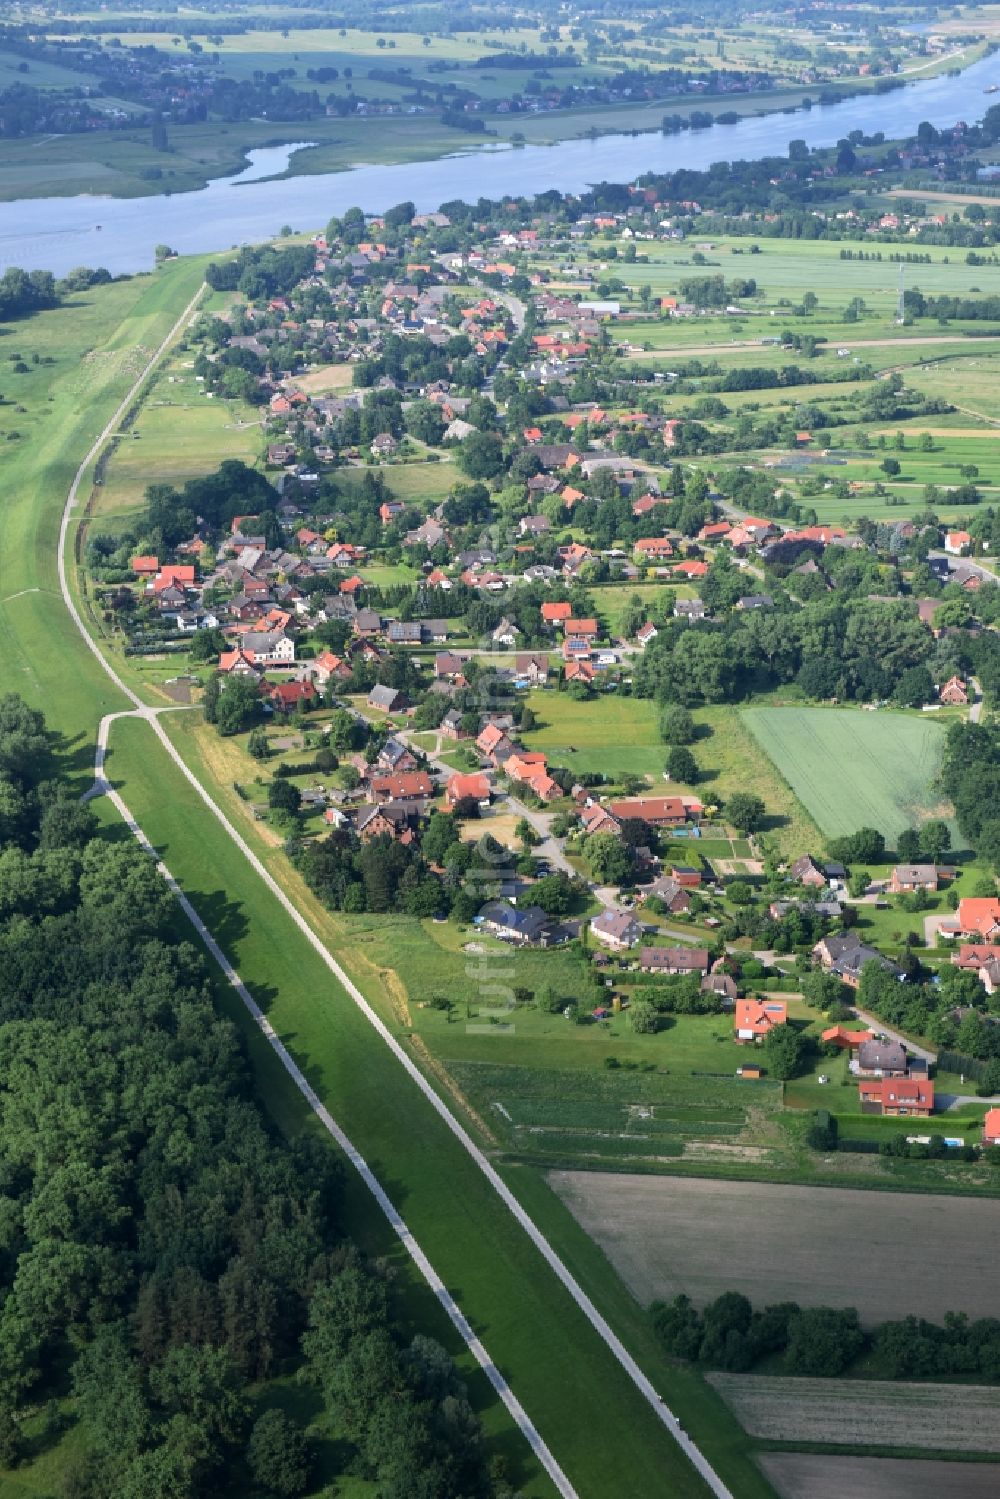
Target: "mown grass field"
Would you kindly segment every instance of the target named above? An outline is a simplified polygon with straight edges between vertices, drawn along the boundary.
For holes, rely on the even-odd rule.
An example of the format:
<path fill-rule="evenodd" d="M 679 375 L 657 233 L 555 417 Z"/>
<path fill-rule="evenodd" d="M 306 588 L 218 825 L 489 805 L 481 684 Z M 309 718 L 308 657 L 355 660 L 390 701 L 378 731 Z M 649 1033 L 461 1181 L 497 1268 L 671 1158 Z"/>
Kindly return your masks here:
<path fill-rule="evenodd" d="M 578 1172 L 552 1172 L 549 1180 L 587 1231 L 593 1235 L 641 1303 L 685 1293 L 700 1306 L 727 1290 L 741 1291 L 757 1306 L 790 1299 L 806 1306 L 856 1307 L 864 1323 L 871 1324 L 915 1313 L 939 1322 L 950 1309 L 978 1317 L 996 1314 L 992 1246 L 1000 1226 L 1000 1201 L 828 1188 Z M 961 1244 L 962 1276 L 941 1273 Z M 858 1252 L 864 1245 L 864 1270 L 859 1274 Z"/>
<path fill-rule="evenodd" d="M 933 785 L 943 752 L 943 733 L 940 724 L 902 714 L 845 709 L 752 707 L 742 711 L 741 719 L 826 836 L 838 836 L 865 826 L 878 828 L 891 843 L 901 830 L 943 812 Z"/>
<path fill-rule="evenodd" d="M 93 512 L 97 519 L 132 514 L 141 509 L 146 489 L 152 481 L 182 486 L 186 480 L 206 474 L 226 459 L 239 459 L 252 465 L 260 459 L 264 444 L 259 414 L 241 403 L 208 398 L 191 373 L 190 362 L 182 357 L 169 360 L 152 388 L 137 420 L 120 436 L 95 497 Z"/>

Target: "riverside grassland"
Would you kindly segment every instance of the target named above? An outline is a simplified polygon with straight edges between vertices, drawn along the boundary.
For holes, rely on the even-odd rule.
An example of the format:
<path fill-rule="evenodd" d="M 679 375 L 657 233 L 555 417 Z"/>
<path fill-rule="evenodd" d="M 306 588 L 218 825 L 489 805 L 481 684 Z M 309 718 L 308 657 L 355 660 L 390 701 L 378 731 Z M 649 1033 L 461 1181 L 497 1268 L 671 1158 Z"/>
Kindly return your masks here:
<path fill-rule="evenodd" d="M 625 1473 L 630 1491 L 653 1492 L 667 1480 L 676 1494 L 701 1494 L 702 1487 L 653 1414 L 574 1308 L 498 1199 L 244 861 L 221 827 L 200 807 L 143 724 L 125 721 L 114 729 L 109 773 L 332 1110 L 405 1211 L 407 1219 L 582 1495 L 618 1492 Z M 89 782 L 98 718 L 127 706 L 73 628 L 57 591 L 56 552 L 59 518 L 75 468 L 144 363 L 198 288 L 204 265 L 181 261 L 156 275 L 88 292 L 78 306 L 39 315 L 31 324 L 31 348 L 52 358 L 20 393 L 22 437 L 10 445 L 8 500 L 0 513 L 0 636 L 4 645 L 3 685 L 41 706 L 62 737 L 67 766 Z M 697 1376 L 672 1368 L 657 1350 L 635 1307 L 611 1296 L 612 1315 L 683 1421 L 736 1491 L 748 1495 L 767 1493 L 765 1482 L 747 1460 L 748 1444 L 720 1402 Z M 238 1012 L 258 1073 L 263 1098 L 286 1131 L 305 1126 L 303 1107 L 247 1019 Z M 548 1486 L 522 1449 L 504 1413 L 493 1408 L 488 1419 L 502 1446 L 514 1449 L 524 1492 L 546 1494 Z M 391 976 L 358 966 L 357 979 L 379 1009 L 390 1011 Z M 371 1253 L 396 1253 L 384 1225 L 362 1210 L 359 1235 Z M 454 1350 L 454 1340 L 440 1316 L 427 1314 L 435 1335 Z M 600 1297 L 599 1278 L 592 1267 L 587 1276 Z M 587 1250 L 573 1251 L 587 1269 Z"/>

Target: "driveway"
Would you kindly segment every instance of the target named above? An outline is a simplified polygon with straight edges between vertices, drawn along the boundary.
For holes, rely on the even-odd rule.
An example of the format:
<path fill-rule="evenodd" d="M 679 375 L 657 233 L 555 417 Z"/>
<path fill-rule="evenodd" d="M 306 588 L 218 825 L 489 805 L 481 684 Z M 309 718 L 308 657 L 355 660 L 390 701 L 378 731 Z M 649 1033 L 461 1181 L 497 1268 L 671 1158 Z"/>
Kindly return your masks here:
<path fill-rule="evenodd" d="M 866 1026 L 877 1034 L 886 1036 L 891 1040 L 899 1042 L 912 1054 L 930 1063 L 936 1062 L 936 1053 L 921 1047 L 898 1031 L 892 1029 L 876 1016 L 871 1015 L 855 1006 L 854 1013 Z"/>

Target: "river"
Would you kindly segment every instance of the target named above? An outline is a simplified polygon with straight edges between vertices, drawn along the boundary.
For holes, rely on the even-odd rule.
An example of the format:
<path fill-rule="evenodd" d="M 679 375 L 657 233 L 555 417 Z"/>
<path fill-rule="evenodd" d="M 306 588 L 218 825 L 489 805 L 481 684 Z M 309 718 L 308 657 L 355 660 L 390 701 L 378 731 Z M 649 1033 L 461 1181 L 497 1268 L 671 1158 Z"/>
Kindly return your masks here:
<path fill-rule="evenodd" d="M 25 199 L 0 205 L 0 268 L 48 269 L 60 276 L 77 266 L 104 266 L 115 275 L 151 269 L 155 244 L 164 243 L 179 253 L 212 252 L 269 239 L 286 223 L 301 231 L 323 227 L 328 217 L 354 205 L 375 213 L 403 200 L 413 200 L 419 212 L 431 210 L 447 199 L 536 193 L 552 188 L 576 193 L 599 181 L 630 181 L 644 172 L 706 167 L 718 160 L 753 159 L 786 151 L 790 138 L 802 138 L 811 146 L 830 146 L 854 128 L 895 138 L 914 134 L 922 119 L 944 128 L 961 119 L 976 121 L 993 100 L 982 91 L 1000 79 L 1000 56 L 984 58 L 955 77 L 944 74 L 883 94 L 863 94 L 832 105 L 757 117 L 677 136 L 617 134 L 544 146 L 476 147 L 437 160 L 397 165 L 365 166 L 329 174 L 280 178 L 291 156 L 309 143 L 248 152 L 249 167 L 239 175 L 214 180 L 198 192 L 127 199 L 72 197 Z"/>

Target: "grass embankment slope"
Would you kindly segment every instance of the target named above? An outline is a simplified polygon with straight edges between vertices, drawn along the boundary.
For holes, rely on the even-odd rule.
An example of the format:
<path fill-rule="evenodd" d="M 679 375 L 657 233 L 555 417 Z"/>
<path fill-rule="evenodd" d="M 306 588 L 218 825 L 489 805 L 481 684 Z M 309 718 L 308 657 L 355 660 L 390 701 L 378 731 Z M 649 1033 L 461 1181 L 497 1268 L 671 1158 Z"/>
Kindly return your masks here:
<path fill-rule="evenodd" d="M 138 815 L 326 1101 L 372 1163 L 583 1496 L 656 1491 L 668 1482 L 674 1494 L 701 1494 L 701 1483 L 469 1160 L 221 829 L 156 746 L 147 726 L 127 720 L 114 728 L 112 773 Z M 0 522 L 4 683 L 45 708 L 82 773 L 89 771 L 98 716 L 126 706 L 77 636 L 58 596 L 55 564 L 59 514 L 77 464 L 145 361 L 181 311 L 199 282 L 201 266 L 187 262 L 151 278 L 89 294 L 86 324 L 56 312 L 32 323 L 35 349 L 47 337 L 60 354 L 43 381 L 49 407 L 17 452 L 19 471 Z M 769 1492 L 748 1458 L 748 1444 L 701 1381 L 679 1377 L 648 1348 L 639 1351 L 662 1389 L 734 1489 L 747 1496 Z M 276 1063 L 259 1041 L 251 1047 L 263 1096 L 285 1129 L 302 1124 L 300 1104 L 276 1078 Z M 542 1494 L 548 1486 L 521 1449 L 524 1490 Z M 378 1253 L 391 1246 L 386 1230 L 375 1224 L 366 1246 Z M 496 1412 L 491 1424 L 513 1435 L 504 1413 Z M 432 1330 L 453 1344 L 440 1316 Z M 27 587 L 44 591 L 9 599 Z"/>
<path fill-rule="evenodd" d="M 138 277 L 75 295 L 61 307 L 4 328 L 0 357 L 11 362 L 2 372 L 6 404 L 0 408 L 0 429 L 9 438 L 4 444 L 4 502 L 0 509 L 0 678 L 5 690 L 17 690 L 44 709 L 49 722 L 79 752 L 73 767 L 90 771 L 99 716 L 129 706 L 84 646 L 59 598 L 56 551 L 62 506 L 79 462 L 200 284 L 204 261 L 192 260 L 174 266 L 168 274 Z M 12 363 L 20 354 L 29 364 L 28 374 L 15 374 Z"/>

